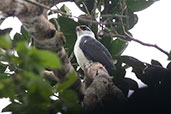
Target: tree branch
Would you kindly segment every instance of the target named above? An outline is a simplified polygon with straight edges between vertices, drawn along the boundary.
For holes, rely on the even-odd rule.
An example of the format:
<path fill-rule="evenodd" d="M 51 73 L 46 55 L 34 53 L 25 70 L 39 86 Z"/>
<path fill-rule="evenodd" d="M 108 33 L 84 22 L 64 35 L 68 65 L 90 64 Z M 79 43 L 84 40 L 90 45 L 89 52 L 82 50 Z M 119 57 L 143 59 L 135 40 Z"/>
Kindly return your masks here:
<path fill-rule="evenodd" d="M 156 48 L 157 49 L 168 56 L 169 56 L 169 53 L 164 50 L 157 45 L 155 44 L 146 43 L 132 37 L 132 36 L 125 32 L 125 34 L 128 38 L 129 39 L 136 42 L 145 46 L 152 47 Z"/>
<path fill-rule="evenodd" d="M 127 100 L 126 99 L 124 95 L 120 89 L 114 85 L 114 84 L 111 77 L 109 75 L 103 66 L 99 63 L 93 63 L 85 69 L 85 83 L 86 87 L 87 87 L 85 91 L 85 95 L 83 100 L 83 104 L 88 114 L 93 112 L 97 109 L 104 108 L 105 105 L 115 103 L 118 105 L 123 103 Z M 106 96 L 108 100 L 109 98 L 110 100 L 111 101 L 106 100 Z M 103 103 L 105 102 L 106 104 Z"/>
<path fill-rule="evenodd" d="M 156 48 L 157 49 L 168 56 L 169 58 L 170 54 L 155 44 L 152 44 L 146 43 L 134 38 L 129 34 L 127 33 L 123 22 L 123 20 L 120 16 L 121 26 L 122 24 L 122 29 L 124 33 L 125 37 L 124 40 L 127 39 L 128 41 L 132 41 L 136 42 L 145 46 L 152 47 Z M 125 6 L 127 4 L 125 3 L 124 3 L 124 7 L 126 7 L 128 6 Z M 123 7 L 122 15 L 125 9 Z"/>

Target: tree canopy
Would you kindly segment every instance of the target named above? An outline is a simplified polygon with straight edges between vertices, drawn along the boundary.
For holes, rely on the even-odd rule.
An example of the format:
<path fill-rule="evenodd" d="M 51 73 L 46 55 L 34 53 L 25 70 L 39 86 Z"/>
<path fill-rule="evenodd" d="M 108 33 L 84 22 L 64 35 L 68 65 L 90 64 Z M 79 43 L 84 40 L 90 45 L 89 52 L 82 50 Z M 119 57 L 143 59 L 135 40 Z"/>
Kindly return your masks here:
<path fill-rule="evenodd" d="M 170 62 L 165 69 L 158 61 L 152 59 L 150 63 L 145 63 L 132 56 L 122 55 L 122 54 L 129 44 L 130 40 L 141 44 L 145 46 L 149 46 L 157 49 L 168 56 L 168 61 L 171 60 L 171 52 L 167 52 L 157 45 L 145 43 L 133 37 L 129 30 L 133 28 L 138 23 L 138 17 L 135 12 L 141 11 L 149 7 L 158 0 L 48 0 L 50 1 L 42 0 L 5 0 L 0 2 L 0 9 L 2 17 L 0 24 L 9 16 L 16 16 L 23 23 L 20 33 L 16 33 L 12 39 L 9 34 L 12 28 L 0 30 L 0 98 L 9 98 L 11 103 L 3 109 L 3 113 L 9 111 L 13 114 L 54 114 L 59 112 L 63 114 L 100 113 L 136 113 L 169 113 L 171 103 L 170 99 L 171 93 L 170 91 L 171 87 L 171 62 Z M 76 39 L 75 28 L 79 25 L 86 25 L 90 27 L 95 34 L 97 39 L 108 49 L 111 54 L 116 66 L 111 77 L 100 63 L 94 63 L 83 72 L 81 69 L 77 70 L 78 65 L 73 54 L 73 49 Z M 66 2 L 68 1 L 73 2 L 85 13 L 77 17 L 72 15 L 73 9 L 69 9 L 65 4 L 59 9 L 56 5 L 62 2 Z M 126 73 L 126 69 L 131 67 L 137 78 L 147 85 L 146 87 L 140 88 L 135 80 L 125 77 Z M 129 90 L 134 90 L 134 92 L 129 98 L 128 95 Z M 51 20 L 47 17 L 51 15 L 56 15 Z M 55 6 L 55 9 L 50 9 Z"/>

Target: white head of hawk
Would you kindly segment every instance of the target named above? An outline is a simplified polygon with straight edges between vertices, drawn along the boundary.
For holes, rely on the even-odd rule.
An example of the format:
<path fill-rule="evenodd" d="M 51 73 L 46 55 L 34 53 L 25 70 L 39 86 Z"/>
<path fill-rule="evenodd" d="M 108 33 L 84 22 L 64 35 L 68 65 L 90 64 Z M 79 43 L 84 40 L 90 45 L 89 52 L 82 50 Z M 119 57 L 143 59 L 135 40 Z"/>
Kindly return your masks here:
<path fill-rule="evenodd" d="M 91 29 L 84 25 L 80 25 L 82 26 L 77 26 L 76 28 L 77 40 L 74 47 L 74 53 L 77 61 L 81 68 L 82 69 L 84 70 L 85 66 L 91 63 L 92 62 L 98 62 L 100 63 L 106 68 L 110 75 L 112 75 L 112 70 L 116 68 L 115 67 L 114 63 L 112 59 L 112 57 L 109 52 L 104 46 L 104 45 L 97 40 L 96 41 L 94 33 L 91 30 Z"/>

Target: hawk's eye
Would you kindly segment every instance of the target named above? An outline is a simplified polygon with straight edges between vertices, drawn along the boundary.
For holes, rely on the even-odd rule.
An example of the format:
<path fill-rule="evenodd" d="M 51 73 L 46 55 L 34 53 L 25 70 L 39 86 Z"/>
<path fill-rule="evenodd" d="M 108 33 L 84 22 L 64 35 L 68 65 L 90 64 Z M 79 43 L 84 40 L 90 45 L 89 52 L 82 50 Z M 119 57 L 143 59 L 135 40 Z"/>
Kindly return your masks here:
<path fill-rule="evenodd" d="M 83 31 L 88 29 L 85 27 L 81 27 L 81 28 Z"/>
<path fill-rule="evenodd" d="M 82 26 L 81 28 L 84 32 L 86 30 L 89 31 L 91 30 L 87 27 Z"/>

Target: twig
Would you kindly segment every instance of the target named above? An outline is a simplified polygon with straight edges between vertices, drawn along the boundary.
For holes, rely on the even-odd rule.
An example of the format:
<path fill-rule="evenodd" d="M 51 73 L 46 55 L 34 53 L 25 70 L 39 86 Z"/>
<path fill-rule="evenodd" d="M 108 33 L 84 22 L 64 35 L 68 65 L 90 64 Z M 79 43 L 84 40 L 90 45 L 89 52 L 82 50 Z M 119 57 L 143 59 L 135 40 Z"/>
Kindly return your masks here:
<path fill-rule="evenodd" d="M 157 49 L 168 56 L 170 56 L 170 54 L 158 46 L 159 45 L 153 44 L 145 43 L 139 40 L 132 37 L 132 36 L 125 32 L 125 35 L 131 40 L 140 44 L 145 45 L 143 46 L 153 47 Z"/>
<path fill-rule="evenodd" d="M 104 14 L 100 16 L 103 17 L 113 17 L 124 18 L 128 18 L 128 16 L 115 14 Z"/>
<path fill-rule="evenodd" d="M 52 19 L 54 20 L 56 25 L 57 25 L 57 30 L 60 31 L 60 27 L 61 28 L 57 20 L 56 19 Z"/>
<path fill-rule="evenodd" d="M 96 0 L 94 0 L 94 6 L 91 12 L 92 16 L 94 17 L 95 12 L 97 8 L 97 5 L 98 1 Z"/>
<path fill-rule="evenodd" d="M 72 52 L 69 57 L 70 62 L 74 56 L 74 53 Z"/>
<path fill-rule="evenodd" d="M 84 1 L 82 0 L 82 3 L 88 15 L 90 15 L 90 13 Z"/>
<path fill-rule="evenodd" d="M 61 28 L 57 20 L 55 18 L 54 20 L 57 26 L 58 31 L 60 31 Z M 58 9 L 59 9 L 57 6 L 57 5 L 54 6 Z M 55 13 L 54 11 L 53 13 Z"/>
<path fill-rule="evenodd" d="M 145 46 L 152 47 L 156 48 L 157 49 L 168 56 L 170 56 L 170 54 L 161 48 L 157 45 L 156 44 L 152 44 L 146 43 L 134 38 L 129 34 L 127 33 L 125 28 L 124 25 L 123 20 L 120 16 L 120 20 L 122 27 L 122 29 L 124 33 L 124 35 L 125 35 L 127 36 L 123 37 L 129 41 L 133 41 Z M 122 12 L 121 15 L 123 15 L 123 13 L 127 7 L 126 2 L 125 4 L 125 0 L 122 4 L 121 2 L 120 4 L 122 8 Z"/>
<path fill-rule="evenodd" d="M 164 50 L 155 44 L 152 44 L 146 43 L 134 38 L 126 32 L 126 30 L 124 26 L 122 18 L 120 18 L 121 23 L 122 25 L 122 29 L 124 33 L 125 34 L 127 39 L 131 41 L 133 41 L 145 46 L 152 47 L 156 48 L 157 49 L 168 56 L 169 56 L 169 53 Z M 125 10 L 124 8 L 123 10 Z"/>

